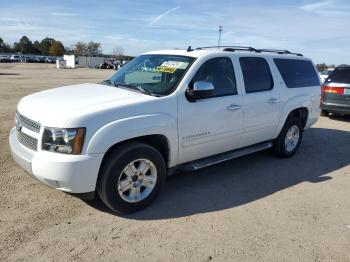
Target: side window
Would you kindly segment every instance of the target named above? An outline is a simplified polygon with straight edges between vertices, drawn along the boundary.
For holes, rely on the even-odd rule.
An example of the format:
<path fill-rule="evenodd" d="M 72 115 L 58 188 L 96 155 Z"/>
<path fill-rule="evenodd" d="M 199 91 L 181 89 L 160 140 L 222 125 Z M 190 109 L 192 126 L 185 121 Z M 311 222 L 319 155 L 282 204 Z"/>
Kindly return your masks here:
<path fill-rule="evenodd" d="M 272 89 L 274 84 L 269 66 L 265 59 L 257 57 L 242 57 L 239 59 L 243 75 L 246 93 L 251 93 L 258 92 L 267 91 Z"/>
<path fill-rule="evenodd" d="M 298 88 L 312 86 L 320 86 L 319 78 L 312 63 L 307 60 L 275 58 L 274 61 L 285 83 L 288 88 Z"/>
<path fill-rule="evenodd" d="M 211 97 L 213 97 L 237 94 L 236 81 L 233 67 L 231 59 L 227 57 L 220 57 L 216 58 L 213 58 L 205 62 L 199 69 L 192 80 L 191 85 L 197 81 L 207 81 L 212 83 L 214 87 L 214 91 Z"/>

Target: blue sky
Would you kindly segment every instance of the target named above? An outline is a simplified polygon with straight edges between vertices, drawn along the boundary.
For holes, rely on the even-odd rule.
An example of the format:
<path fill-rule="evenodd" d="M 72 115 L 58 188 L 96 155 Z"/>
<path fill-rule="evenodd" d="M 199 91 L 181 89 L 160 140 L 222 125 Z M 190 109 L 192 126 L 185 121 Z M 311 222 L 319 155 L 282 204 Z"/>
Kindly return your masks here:
<path fill-rule="evenodd" d="M 41 40 L 45 35 L 60 40 L 68 47 L 78 41 L 87 41 L 92 40 L 101 43 L 104 53 L 110 53 L 116 45 L 123 47 L 126 54 L 137 55 L 148 50 L 162 49 L 185 48 L 189 45 L 194 47 L 201 46 L 216 45 L 218 37 L 218 26 L 223 25 L 222 45 L 245 45 L 261 48 L 268 48 L 289 49 L 296 52 L 300 52 L 311 58 L 317 63 L 323 62 L 336 64 L 345 63 L 350 63 L 350 0 L 292 0 L 288 1 L 266 0 L 259 1 L 255 0 L 222 0 L 212 1 L 202 0 L 132 1 L 128 0 L 102 1 L 81 0 L 61 1 L 10 1 L 0 0 L 0 37 L 10 43 L 18 40 L 22 35 L 26 35 L 33 40 Z"/>

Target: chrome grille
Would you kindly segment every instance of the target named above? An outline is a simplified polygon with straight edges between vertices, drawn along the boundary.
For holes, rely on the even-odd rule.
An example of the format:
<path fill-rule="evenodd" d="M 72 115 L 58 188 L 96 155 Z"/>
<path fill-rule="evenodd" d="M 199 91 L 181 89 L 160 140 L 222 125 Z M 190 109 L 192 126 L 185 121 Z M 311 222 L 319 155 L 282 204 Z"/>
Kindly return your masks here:
<path fill-rule="evenodd" d="M 37 151 L 37 147 L 38 141 L 37 139 L 27 135 L 22 132 L 17 130 L 17 137 L 20 143 L 28 148 L 32 150 Z"/>
<path fill-rule="evenodd" d="M 25 117 L 19 113 L 17 111 L 16 114 L 16 121 L 19 122 L 20 125 L 25 127 L 37 133 L 41 132 L 40 131 L 40 124 L 34 121 L 29 119 L 30 118 Z"/>

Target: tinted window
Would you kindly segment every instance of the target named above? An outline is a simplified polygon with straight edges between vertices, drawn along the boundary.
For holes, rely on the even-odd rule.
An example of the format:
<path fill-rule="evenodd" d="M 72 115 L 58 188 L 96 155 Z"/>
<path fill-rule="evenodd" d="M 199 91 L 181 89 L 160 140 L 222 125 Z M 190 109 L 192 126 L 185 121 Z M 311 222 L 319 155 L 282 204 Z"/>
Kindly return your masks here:
<path fill-rule="evenodd" d="M 237 94 L 236 81 L 235 79 L 233 66 L 230 58 L 224 57 L 214 58 L 207 61 L 203 64 L 197 72 L 192 81 L 192 86 L 195 81 L 206 81 L 211 82 L 214 86 L 214 91 L 212 97 L 228 95 Z"/>
<path fill-rule="evenodd" d="M 271 90 L 273 87 L 273 82 L 271 73 L 268 65 L 265 59 L 261 58 L 249 57 L 240 57 L 240 63 L 242 70 L 244 81 L 246 93 L 250 93 Z"/>
<path fill-rule="evenodd" d="M 338 67 L 340 68 L 336 68 L 331 75 L 327 78 L 326 82 L 346 83 L 350 84 L 350 67 Z"/>
<path fill-rule="evenodd" d="M 329 75 L 334 71 L 332 70 L 324 70 L 319 73 L 322 75 Z"/>
<path fill-rule="evenodd" d="M 314 86 L 320 86 L 319 78 L 314 68 L 313 64 L 309 61 L 304 60 L 288 59 L 273 59 L 285 83 L 288 88 L 296 88 Z"/>

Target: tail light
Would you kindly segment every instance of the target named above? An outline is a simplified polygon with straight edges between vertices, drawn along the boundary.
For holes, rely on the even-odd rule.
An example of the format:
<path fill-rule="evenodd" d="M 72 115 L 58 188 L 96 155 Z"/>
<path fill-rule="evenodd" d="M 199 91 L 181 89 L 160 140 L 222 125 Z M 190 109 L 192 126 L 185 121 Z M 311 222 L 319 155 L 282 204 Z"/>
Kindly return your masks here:
<path fill-rule="evenodd" d="M 326 93 L 335 94 L 344 94 L 344 88 L 342 87 L 325 86 L 324 86 L 322 88 L 322 94 Z"/>

